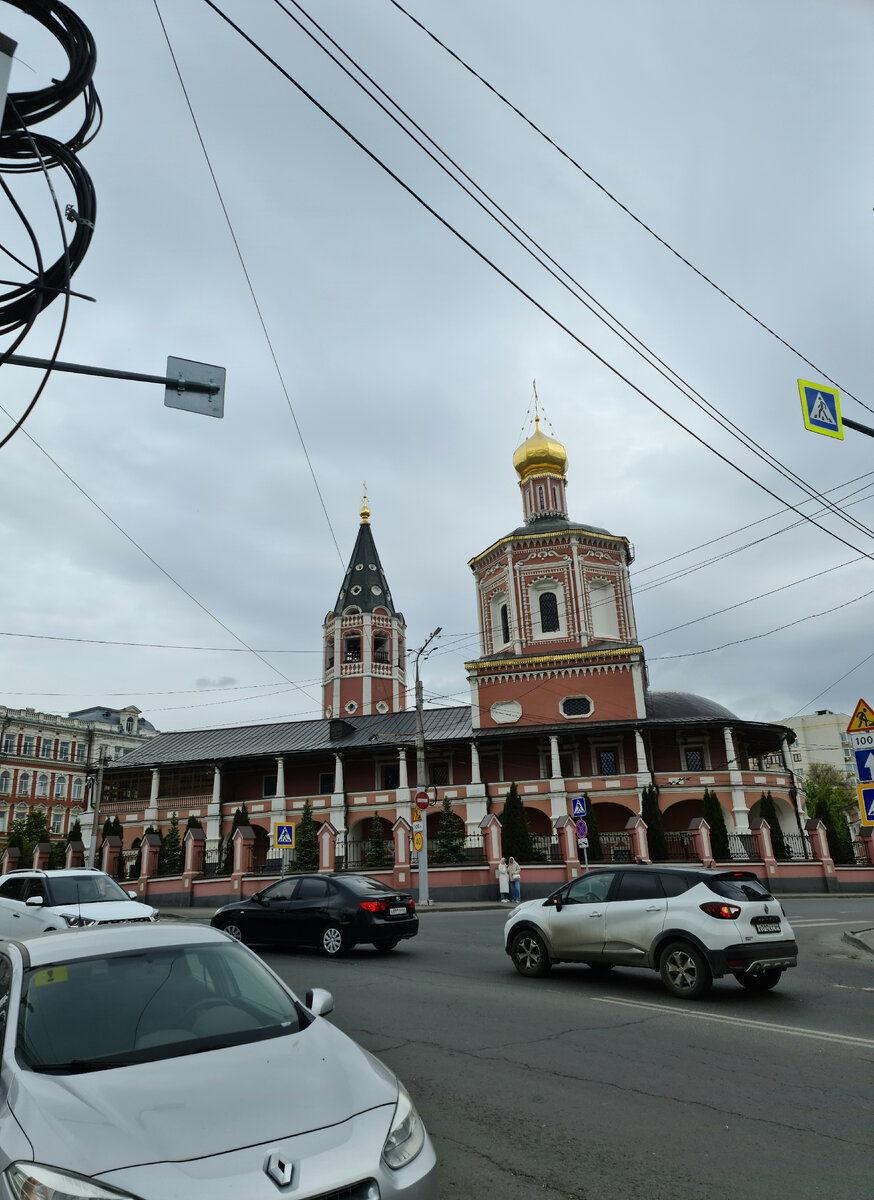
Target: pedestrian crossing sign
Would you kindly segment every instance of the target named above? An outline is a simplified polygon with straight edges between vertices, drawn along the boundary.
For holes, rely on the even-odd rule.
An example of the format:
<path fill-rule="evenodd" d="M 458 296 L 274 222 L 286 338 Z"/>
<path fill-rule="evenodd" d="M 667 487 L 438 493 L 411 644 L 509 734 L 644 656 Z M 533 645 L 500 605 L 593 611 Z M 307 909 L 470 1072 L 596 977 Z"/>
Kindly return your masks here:
<path fill-rule="evenodd" d="M 861 822 L 863 826 L 874 826 L 874 787 L 864 784 L 857 784 L 857 792 L 860 812 Z"/>
<path fill-rule="evenodd" d="M 273 832 L 273 842 L 274 848 L 281 849 L 290 849 L 294 848 L 295 842 L 295 825 L 292 823 L 282 823 L 278 822 L 274 825 Z"/>
<path fill-rule="evenodd" d="M 874 710 L 861 698 L 856 707 L 853 715 L 847 727 L 846 733 L 874 731 Z"/>
<path fill-rule="evenodd" d="M 843 440 L 843 433 L 838 390 L 800 379 L 798 383 L 802 406 L 805 426 L 808 430 Z"/>
<path fill-rule="evenodd" d="M 586 804 L 585 797 L 580 796 L 573 799 L 572 808 L 573 816 L 575 820 L 586 815 Z"/>

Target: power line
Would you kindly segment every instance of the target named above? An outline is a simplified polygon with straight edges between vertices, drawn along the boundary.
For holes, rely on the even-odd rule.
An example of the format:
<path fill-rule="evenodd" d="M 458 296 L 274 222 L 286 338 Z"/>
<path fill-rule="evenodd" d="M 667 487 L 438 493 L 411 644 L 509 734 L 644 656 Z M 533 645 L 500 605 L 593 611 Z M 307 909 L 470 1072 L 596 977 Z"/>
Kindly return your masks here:
<path fill-rule="evenodd" d="M 748 435 L 662 359 L 602 304 L 569 272 L 564 268 L 483 189 L 413 119 L 306 11 L 297 0 L 290 1 L 307 19 L 403 117 L 501 216 L 494 213 L 443 163 L 358 79 L 278 0 L 273 0 L 276 5 L 333 63 L 459 187 L 528 254 L 593 315 L 610 329 L 625 345 L 646 362 L 671 385 L 728 433 L 779 474 L 825 504 L 833 513 L 867 537 L 874 536 L 868 527 L 847 514 Z M 527 246 L 513 230 L 517 230 L 532 246 Z"/>
<path fill-rule="evenodd" d="M 200 646 L 159 643 L 144 643 L 118 640 L 98 639 L 0 631 L 0 637 L 20 638 L 94 645 L 120 646 L 134 648 L 162 649 L 188 651 L 232 653 L 289 654 L 320 654 L 321 650 L 269 649 L 253 651 L 247 646 L 230 647 Z"/>
<path fill-rule="evenodd" d="M 586 178 L 642 228 L 712 288 L 815 371 L 870 412 L 874 412 L 872 408 L 846 389 L 841 387 L 834 379 L 774 330 L 733 297 L 656 232 L 602 184 L 521 110 L 396 0 L 389 0 L 393 5 L 493 94 L 498 99 L 509 108 Z"/>
<path fill-rule="evenodd" d="M 154 0 L 154 5 L 192 122 L 224 216 L 242 270 L 291 416 L 295 427 L 313 483 L 339 559 L 342 565 L 343 559 L 297 416 L 276 355 L 256 293 L 218 182 L 174 51 L 158 5 L 158 0 Z"/>

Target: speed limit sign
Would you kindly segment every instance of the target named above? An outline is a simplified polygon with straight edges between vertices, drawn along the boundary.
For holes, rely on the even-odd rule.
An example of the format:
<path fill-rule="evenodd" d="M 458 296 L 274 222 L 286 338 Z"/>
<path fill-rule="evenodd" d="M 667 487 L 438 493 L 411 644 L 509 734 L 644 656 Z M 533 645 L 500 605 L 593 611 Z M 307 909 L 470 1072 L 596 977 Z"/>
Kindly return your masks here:
<path fill-rule="evenodd" d="M 421 832 L 416 832 L 413 836 L 413 847 L 416 852 L 421 851 L 423 844 L 423 836 Z"/>

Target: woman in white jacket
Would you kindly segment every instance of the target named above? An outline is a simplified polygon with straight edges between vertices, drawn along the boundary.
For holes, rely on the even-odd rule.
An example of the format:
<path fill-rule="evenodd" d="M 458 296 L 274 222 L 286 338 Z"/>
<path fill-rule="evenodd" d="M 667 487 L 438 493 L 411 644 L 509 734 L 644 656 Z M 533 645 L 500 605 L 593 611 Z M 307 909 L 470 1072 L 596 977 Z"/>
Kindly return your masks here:
<path fill-rule="evenodd" d="M 501 901 L 503 903 L 509 903 L 509 876 L 508 865 L 506 859 L 502 857 L 499 862 L 496 869 L 496 873 Z"/>

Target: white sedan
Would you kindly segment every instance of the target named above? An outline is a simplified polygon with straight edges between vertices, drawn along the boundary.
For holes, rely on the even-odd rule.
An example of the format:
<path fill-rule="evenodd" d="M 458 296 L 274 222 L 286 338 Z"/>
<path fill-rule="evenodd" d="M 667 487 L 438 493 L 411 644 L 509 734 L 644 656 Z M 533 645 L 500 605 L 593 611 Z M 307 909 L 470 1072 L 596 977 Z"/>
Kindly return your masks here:
<path fill-rule="evenodd" d="M 436 1193 L 434 1150 L 409 1095 L 390 1070 L 323 1018 L 334 1006 L 329 992 L 314 988 L 302 1003 L 257 956 L 222 932 L 200 925 L 148 925 L 86 928 L 73 937 L 61 932 L 21 941 L 0 942 L 0 1013 L 5 1016 L 0 1073 L 4 1085 L 0 1110 L 0 1196 L 13 1200 L 219 1200 L 344 1197 L 350 1200 L 432 1200 Z"/>

